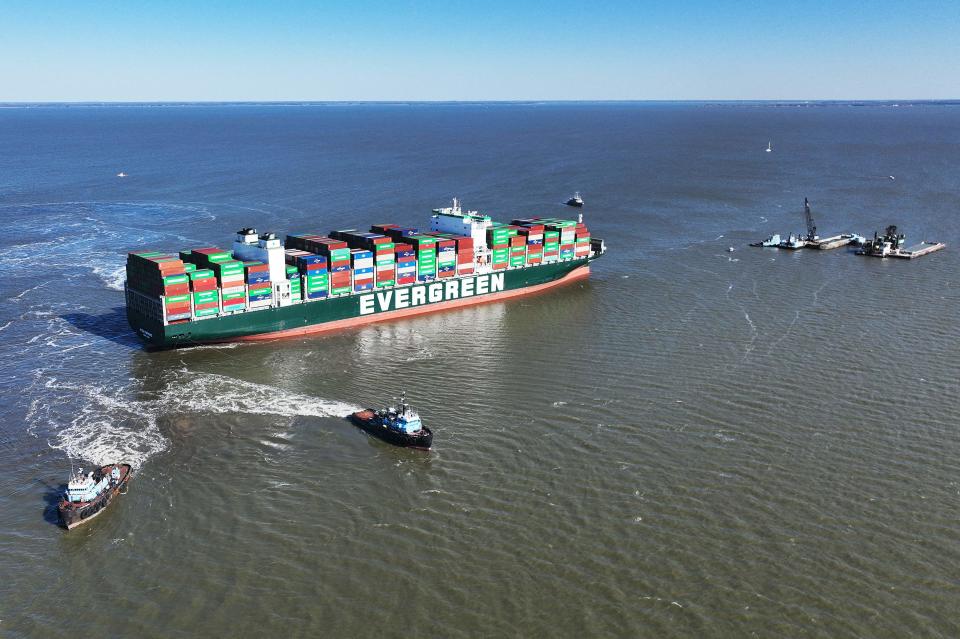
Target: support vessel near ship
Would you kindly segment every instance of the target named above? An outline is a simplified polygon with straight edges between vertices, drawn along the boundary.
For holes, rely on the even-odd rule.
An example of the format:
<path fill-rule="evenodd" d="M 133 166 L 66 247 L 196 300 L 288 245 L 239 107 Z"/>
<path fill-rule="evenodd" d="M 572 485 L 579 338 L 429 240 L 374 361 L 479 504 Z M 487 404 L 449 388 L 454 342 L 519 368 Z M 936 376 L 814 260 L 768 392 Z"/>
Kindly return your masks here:
<path fill-rule="evenodd" d="M 238 232 L 231 251 L 210 247 L 181 251 L 178 256 L 149 250 L 128 254 L 125 290 L 127 315 L 131 327 L 150 346 L 162 348 L 218 342 L 268 339 L 325 332 L 365 324 L 527 295 L 589 276 L 590 262 L 606 252 L 604 241 L 592 237 L 582 221 L 547 218 L 514 219 L 511 224 L 500 224 L 475 211 L 462 211 L 456 199 L 451 207 L 434 210 L 429 231 L 389 224 L 374 224 L 368 232 L 349 229 L 320 234 L 290 234 L 282 245 L 278 236 L 246 228 Z"/>
<path fill-rule="evenodd" d="M 132 470 L 130 464 L 110 464 L 85 473 L 82 468 L 70 478 L 67 488 L 58 505 L 58 513 L 61 524 L 68 530 L 87 522 L 101 514 L 126 485 L 130 478 Z"/>
<path fill-rule="evenodd" d="M 423 425 L 419 414 L 401 397 L 396 407 L 390 407 L 380 410 L 366 409 L 351 414 L 349 419 L 360 428 L 371 435 L 397 446 L 428 450 L 432 447 L 433 435 L 430 429 Z"/>

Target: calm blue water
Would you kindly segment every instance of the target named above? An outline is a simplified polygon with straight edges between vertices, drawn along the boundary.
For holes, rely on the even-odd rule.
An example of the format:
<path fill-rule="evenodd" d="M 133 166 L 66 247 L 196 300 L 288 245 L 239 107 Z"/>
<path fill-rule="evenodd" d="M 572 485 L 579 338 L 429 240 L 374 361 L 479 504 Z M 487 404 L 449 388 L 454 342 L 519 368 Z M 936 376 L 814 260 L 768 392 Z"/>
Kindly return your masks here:
<path fill-rule="evenodd" d="M 551 104 L 409 105 L 43 106 L 0 110 L 0 215 L 5 229 L 0 261 L 0 578 L 0 635 L 16 637 L 103 636 L 499 636 L 802 637 L 957 636 L 958 498 L 958 292 L 960 228 L 960 107 L 947 105 Z M 429 211 L 454 197 L 497 218 L 571 213 L 562 203 L 575 189 L 583 192 L 585 222 L 610 248 L 587 281 L 548 294 L 306 339 L 147 353 L 131 335 L 123 314 L 123 263 L 128 250 L 229 244 L 234 230 L 318 231 L 383 222 L 426 226 Z M 751 240 L 802 229 L 802 198 L 810 197 L 821 233 L 872 232 L 894 222 L 915 242 L 941 239 L 949 249 L 914 262 L 869 260 L 844 251 L 783 253 L 746 247 Z M 96 522 L 67 534 L 54 525 L 53 501 L 70 468 L 67 456 L 93 464 L 126 458 L 138 467 L 130 492 Z M 436 434 L 435 451 L 425 456 L 371 441 L 341 418 L 352 409 L 385 401 L 405 389 Z"/>

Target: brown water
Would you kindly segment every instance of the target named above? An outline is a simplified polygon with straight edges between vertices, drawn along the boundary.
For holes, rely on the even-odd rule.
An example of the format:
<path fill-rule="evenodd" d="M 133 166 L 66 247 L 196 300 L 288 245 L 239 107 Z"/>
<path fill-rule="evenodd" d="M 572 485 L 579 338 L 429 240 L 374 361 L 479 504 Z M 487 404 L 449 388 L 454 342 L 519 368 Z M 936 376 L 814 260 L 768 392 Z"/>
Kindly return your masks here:
<path fill-rule="evenodd" d="M 0 112 L 0 191 L 7 246 L 0 255 L 0 387 L 4 396 L 0 446 L 0 634 L 13 637 L 378 636 L 957 637 L 958 499 L 958 240 L 960 109 L 933 104 L 908 108 L 667 105 L 366 106 L 6 109 Z M 366 327 L 332 336 L 153 353 L 143 352 L 125 325 L 119 288 L 125 249 L 228 244 L 235 229 L 248 224 L 279 231 L 317 230 L 387 221 L 425 225 L 429 210 L 455 195 L 503 220 L 523 214 L 563 215 L 562 201 L 576 188 L 584 192 L 586 222 L 610 247 L 587 281 L 530 298 Z M 802 197 L 810 196 L 821 232 L 871 231 L 896 222 L 915 240 L 945 239 L 949 249 L 913 262 L 873 260 L 840 251 L 784 253 L 745 246 L 772 233 L 801 230 Z M 92 463 L 128 458 L 139 467 L 128 494 L 95 522 L 67 534 L 55 526 L 51 503 L 69 471 L 68 453 Z M 436 434 L 432 453 L 401 450 L 370 439 L 341 418 L 357 406 L 379 403 L 404 389 Z"/>

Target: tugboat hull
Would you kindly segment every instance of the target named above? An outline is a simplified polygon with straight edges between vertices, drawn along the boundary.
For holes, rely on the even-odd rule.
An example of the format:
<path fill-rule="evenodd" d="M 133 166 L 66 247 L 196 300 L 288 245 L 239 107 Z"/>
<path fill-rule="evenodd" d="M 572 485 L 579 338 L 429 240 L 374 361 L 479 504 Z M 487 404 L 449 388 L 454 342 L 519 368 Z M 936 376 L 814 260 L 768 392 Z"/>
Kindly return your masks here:
<path fill-rule="evenodd" d="M 116 465 L 120 470 L 120 479 L 92 501 L 75 503 L 62 499 L 57 507 L 61 525 L 68 530 L 72 529 L 90 521 L 101 514 L 111 502 L 127 484 L 131 476 L 132 468 L 129 464 L 111 464 L 101 468 L 99 472 L 108 476 Z"/>
<path fill-rule="evenodd" d="M 414 448 L 424 450 L 430 450 L 432 443 L 432 432 L 425 425 L 418 433 L 403 433 L 385 426 L 372 409 L 367 409 L 350 415 L 349 419 L 357 426 L 371 435 L 396 446 Z"/>

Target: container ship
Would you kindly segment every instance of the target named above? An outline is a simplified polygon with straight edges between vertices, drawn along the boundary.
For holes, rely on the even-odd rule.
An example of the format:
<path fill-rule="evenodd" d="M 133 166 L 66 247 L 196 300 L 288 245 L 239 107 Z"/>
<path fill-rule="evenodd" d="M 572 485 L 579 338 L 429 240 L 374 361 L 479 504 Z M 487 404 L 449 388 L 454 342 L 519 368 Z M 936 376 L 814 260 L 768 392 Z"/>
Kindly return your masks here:
<path fill-rule="evenodd" d="M 128 321 L 135 332 L 151 347 L 166 348 L 221 342 L 259 340 L 332 331 L 358 325 L 510 298 L 543 290 L 589 276 L 589 263 L 606 252 L 604 241 L 591 236 L 583 221 L 551 218 L 514 219 L 510 224 L 495 223 L 490 216 L 462 209 L 456 199 L 451 207 L 434 209 L 429 231 L 389 224 L 373 224 L 367 232 L 349 228 L 324 234 L 288 234 L 282 243 L 276 235 L 247 228 L 238 232 L 231 250 L 209 247 L 185 250 L 176 255 L 157 251 L 130 252 L 126 265 L 125 295 Z"/>

